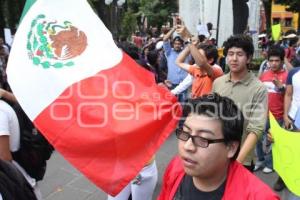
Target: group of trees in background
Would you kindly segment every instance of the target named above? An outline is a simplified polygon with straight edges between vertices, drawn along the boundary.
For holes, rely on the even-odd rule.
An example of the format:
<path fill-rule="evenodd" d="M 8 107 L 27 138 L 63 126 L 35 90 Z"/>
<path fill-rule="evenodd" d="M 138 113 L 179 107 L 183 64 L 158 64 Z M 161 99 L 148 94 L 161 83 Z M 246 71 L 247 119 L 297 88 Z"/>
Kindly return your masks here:
<path fill-rule="evenodd" d="M 170 14 L 178 11 L 178 6 L 176 1 L 162 0 L 126 0 L 125 4 L 121 6 L 117 6 L 117 0 L 112 1 L 111 5 L 106 5 L 104 0 L 88 0 L 88 1 L 107 27 L 109 28 L 114 35 L 121 35 L 128 36 L 136 30 L 138 30 L 142 32 L 146 30 L 142 29 L 146 19 L 147 19 L 147 26 L 157 26 L 159 27 L 166 22 L 170 20 Z M 0 0 L 0 37 L 3 37 L 3 28 L 9 28 L 14 32 L 17 28 L 22 11 L 25 4 L 26 0 Z"/>
<path fill-rule="evenodd" d="M 168 21 L 170 21 L 170 14 L 178 12 L 178 8 L 177 1 L 161 0 L 126 0 L 125 4 L 121 7 L 117 5 L 117 0 L 115 0 L 109 5 L 105 5 L 104 0 L 90 0 L 91 5 L 92 5 L 99 16 L 105 24 L 112 32 L 115 35 L 122 35 L 126 37 L 131 35 L 132 32 L 138 31 L 142 33 L 146 31 L 144 29 L 144 25 L 146 22 L 148 27 L 160 27 Z"/>
<path fill-rule="evenodd" d="M 171 13 L 176 13 L 178 10 L 178 6 L 177 1 L 161 0 L 128 0 L 121 6 L 117 5 L 117 0 L 113 0 L 110 5 L 106 5 L 104 0 L 88 0 L 95 11 L 109 29 L 110 29 L 114 36 L 118 36 L 122 35 L 126 37 L 137 30 L 140 32 L 145 32 L 144 25 L 147 19 L 147 27 L 157 27 L 159 28 L 168 21 L 171 21 Z M 13 33 L 16 29 L 26 0 L 0 0 L 0 37 L 3 37 L 3 28 L 10 28 Z M 275 0 L 276 3 L 280 3 L 289 6 L 288 10 L 291 11 L 300 13 L 300 0 Z M 265 8 L 267 23 L 267 27 L 271 27 L 271 10 L 272 0 L 262 0 Z M 300 20 L 298 20 L 298 27 L 300 27 Z"/>
<path fill-rule="evenodd" d="M 3 37 L 3 29 L 6 28 L 10 28 L 12 31 L 13 33 L 16 29 L 16 27 L 19 22 L 22 12 L 24 5 L 26 0 L 0 0 L 0 37 Z"/>

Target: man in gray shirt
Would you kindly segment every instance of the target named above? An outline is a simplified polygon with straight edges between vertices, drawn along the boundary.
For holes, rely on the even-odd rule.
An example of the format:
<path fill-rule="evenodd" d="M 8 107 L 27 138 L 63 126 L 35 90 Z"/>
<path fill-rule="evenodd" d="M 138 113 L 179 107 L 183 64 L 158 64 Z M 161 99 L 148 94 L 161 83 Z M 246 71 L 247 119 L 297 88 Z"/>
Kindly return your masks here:
<path fill-rule="evenodd" d="M 245 117 L 245 121 L 241 149 L 236 161 L 238 161 L 251 171 L 253 171 L 254 166 L 253 162 L 254 152 L 254 148 L 259 137 L 260 138 L 264 129 L 267 118 L 267 91 L 264 85 L 256 78 L 254 74 L 248 71 L 247 66 L 251 61 L 254 50 L 252 40 L 249 36 L 243 35 L 237 35 L 229 37 L 225 44 L 225 48 L 224 50 L 228 64 L 230 69 L 229 73 L 215 80 L 213 84 L 213 92 L 216 92 L 223 96 L 226 96 L 232 99 L 239 107 L 242 111 Z"/>

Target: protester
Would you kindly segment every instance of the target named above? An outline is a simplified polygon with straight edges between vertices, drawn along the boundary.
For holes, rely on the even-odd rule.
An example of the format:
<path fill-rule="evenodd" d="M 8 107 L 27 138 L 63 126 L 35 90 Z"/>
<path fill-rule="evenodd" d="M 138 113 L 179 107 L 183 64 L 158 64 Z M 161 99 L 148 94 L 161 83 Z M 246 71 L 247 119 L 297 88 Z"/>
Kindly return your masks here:
<path fill-rule="evenodd" d="M 174 89 L 187 75 L 187 72 L 179 67 L 175 62 L 179 54 L 182 50 L 184 43 L 183 45 L 184 42 L 180 36 L 177 36 L 172 40 L 173 44 L 173 49 L 169 40 L 169 39 L 174 32 L 180 28 L 180 26 L 178 25 L 172 28 L 163 38 L 163 46 L 166 58 L 167 58 L 168 73 L 166 82 L 170 87 L 170 89 Z M 180 102 L 184 102 L 186 100 L 187 96 L 187 91 L 184 91 L 178 95 L 178 99 Z"/>
<path fill-rule="evenodd" d="M 255 76 L 252 72 L 248 71 L 247 66 L 251 61 L 254 52 L 254 48 L 252 40 L 249 36 L 243 35 L 236 35 L 228 38 L 228 39 L 225 43 L 225 47 L 224 51 L 227 58 L 227 63 L 230 69 L 229 73 L 216 79 L 213 84 L 213 92 L 216 92 L 223 96 L 226 96 L 232 99 L 239 107 L 242 111 L 245 117 L 245 124 L 244 126 L 241 150 L 236 160 L 241 163 L 251 171 L 254 169 L 254 148 L 258 139 L 260 138 L 265 127 L 267 116 L 267 91 L 265 87 Z"/>
<path fill-rule="evenodd" d="M 292 130 L 294 128 L 294 124 L 295 118 L 297 113 L 300 108 L 300 68 L 298 67 L 289 72 L 288 75 L 286 85 L 286 91 L 284 101 L 284 122 L 285 128 Z"/>
<path fill-rule="evenodd" d="M 268 107 L 270 111 L 274 116 L 279 124 L 283 125 L 284 102 L 285 84 L 287 77 L 288 72 L 283 67 L 284 63 L 285 53 L 283 48 L 277 45 L 278 46 L 271 46 L 268 51 L 268 62 L 270 66 L 270 70 L 268 70 L 261 75 L 260 79 L 264 84 L 267 88 L 268 92 Z M 271 147 L 270 143 L 267 142 L 266 138 L 268 131 L 270 127 L 269 120 L 267 120 L 266 126 L 262 138 L 257 142 L 256 149 L 258 160 L 255 165 L 254 171 L 256 171 L 262 167 L 264 167 L 262 171 L 265 173 L 269 173 L 273 172 L 273 167 Z M 264 145 L 267 148 L 263 148 Z M 262 150 L 265 149 L 265 152 Z"/>
<path fill-rule="evenodd" d="M 16 114 L 12 107 L 9 104 L 2 100 L 0 100 L 0 159 L 13 163 L 16 168 L 21 172 L 27 181 L 33 189 L 38 200 L 42 199 L 39 187 L 37 181 L 28 174 L 20 165 L 20 164 L 13 160 L 13 153 L 18 151 L 20 147 L 20 131 L 19 122 Z M 1 89 L 2 98 L 6 98 L 9 100 L 13 100 L 15 99 L 12 94 L 8 92 Z"/>
<path fill-rule="evenodd" d="M 284 123 L 284 127 L 287 129 L 294 131 L 298 131 L 296 126 L 295 123 L 295 119 L 296 121 L 298 116 L 297 116 L 300 109 L 300 68 L 296 67 L 295 69 L 291 70 L 288 74 L 286 85 L 286 90 L 284 98 L 284 117 L 283 115 Z M 283 190 L 285 187 L 283 180 L 279 177 L 273 186 L 274 190 L 279 191 Z"/>
<path fill-rule="evenodd" d="M 0 199 L 3 200 L 37 200 L 32 188 L 26 180 L 22 174 L 12 163 L 8 161 L 4 161 L 0 159 Z"/>
<path fill-rule="evenodd" d="M 235 160 L 239 153 L 240 145 L 243 132 L 243 128 L 244 118 L 241 112 L 231 99 L 219 95 L 215 93 L 190 100 L 184 107 L 183 115 L 185 121 L 182 129 L 178 129 L 176 133 L 178 140 L 178 146 L 179 156 L 173 159 L 167 168 L 165 173 L 161 192 L 157 200 L 178 199 L 226 199 L 230 200 L 235 199 L 251 199 L 255 200 L 268 199 L 279 199 L 279 197 L 265 184 Z"/>
<path fill-rule="evenodd" d="M 217 49 L 212 45 L 205 45 L 203 44 L 199 46 L 199 51 L 197 47 L 198 43 L 192 43 L 194 44 L 187 45 L 183 51 L 181 52 L 176 61 L 176 64 L 180 67 L 185 70 L 192 75 L 194 79 L 192 85 L 192 98 L 195 98 L 211 92 L 212 86 L 213 81 L 218 77 L 224 74 L 223 73 L 222 69 L 218 66 L 213 65 L 217 60 L 218 54 Z M 184 63 L 184 61 L 190 52 L 196 63 L 195 65 L 191 65 Z"/>

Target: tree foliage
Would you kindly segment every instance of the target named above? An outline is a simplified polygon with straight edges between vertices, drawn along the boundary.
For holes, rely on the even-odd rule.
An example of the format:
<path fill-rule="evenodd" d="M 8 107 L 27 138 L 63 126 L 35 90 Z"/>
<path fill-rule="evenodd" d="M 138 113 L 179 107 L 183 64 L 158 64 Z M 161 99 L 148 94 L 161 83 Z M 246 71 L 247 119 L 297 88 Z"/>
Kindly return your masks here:
<path fill-rule="evenodd" d="M 286 5 L 288 6 L 287 11 L 290 11 L 298 13 L 300 12 L 300 1 L 298 0 L 275 0 L 275 3 L 279 4 Z"/>
<path fill-rule="evenodd" d="M 14 32 L 16 29 L 20 19 L 21 15 L 25 2 L 25 0 L 0 0 L 0 36 L 3 37 L 3 29 L 5 28 L 9 28 Z"/>
<path fill-rule="evenodd" d="M 123 16 L 121 27 L 122 25 L 122 31 L 121 35 L 125 37 L 129 37 L 136 29 L 137 25 L 137 18 L 135 14 L 130 11 L 124 14 L 124 18 Z"/>
<path fill-rule="evenodd" d="M 117 0 L 114 0 L 110 6 L 106 5 L 104 0 L 87 0 L 99 16 L 107 27 L 113 29 L 117 27 L 121 31 L 122 34 L 128 36 L 138 28 L 142 33 L 143 29 L 143 25 L 147 17 L 147 22 L 148 26 L 156 27 L 160 27 L 168 21 L 170 21 L 170 17 L 171 13 L 175 13 L 178 9 L 177 5 L 177 1 L 161 0 L 126 0 L 125 4 L 121 8 L 117 8 Z M 4 36 L 3 35 L 3 28 L 9 28 L 15 30 L 17 27 L 26 0 L 0 0 L 0 35 Z M 112 15 L 112 11 L 116 10 L 120 11 L 119 12 L 116 20 L 114 15 Z M 119 31 L 119 30 L 110 30 L 115 33 Z"/>
<path fill-rule="evenodd" d="M 136 16 L 137 20 L 137 25 L 140 31 L 143 31 L 143 25 L 146 19 L 147 19 L 148 26 L 156 27 L 160 27 L 168 21 L 170 20 L 169 16 L 170 18 L 171 13 L 175 13 L 178 9 L 176 1 L 160 0 L 151 0 L 153 1 L 145 0 L 128 0 L 128 9 L 132 14 Z"/>

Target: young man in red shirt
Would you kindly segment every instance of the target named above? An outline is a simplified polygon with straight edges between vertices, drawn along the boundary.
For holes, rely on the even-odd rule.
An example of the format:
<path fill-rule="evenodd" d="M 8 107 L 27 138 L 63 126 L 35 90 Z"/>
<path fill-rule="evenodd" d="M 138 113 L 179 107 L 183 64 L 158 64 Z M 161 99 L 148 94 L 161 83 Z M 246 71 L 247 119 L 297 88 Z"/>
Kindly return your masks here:
<path fill-rule="evenodd" d="M 270 69 L 264 72 L 260 77 L 260 79 L 266 87 L 268 92 L 268 105 L 269 111 L 273 114 L 277 121 L 281 124 L 283 123 L 284 105 L 285 84 L 287 79 L 288 72 L 283 68 L 284 62 L 285 53 L 283 48 L 279 46 L 271 46 L 268 52 L 268 61 Z M 265 166 L 263 170 L 264 173 L 269 173 L 273 172 L 272 154 L 268 149 L 266 153 L 263 150 L 263 141 L 261 140 L 266 140 L 266 136 L 268 131 L 270 127 L 268 119 L 266 125 L 263 137 L 258 142 L 256 148 L 258 159 L 255 166 L 255 170 L 258 170 L 260 167 Z M 270 150 L 270 143 L 266 142 L 267 148 L 268 146 Z"/>
<path fill-rule="evenodd" d="M 279 197 L 265 184 L 236 160 L 239 152 L 243 129 L 244 118 L 242 113 L 234 102 L 227 97 L 223 97 L 215 93 L 190 100 L 187 104 L 186 103 L 183 112 L 183 116 L 185 120 L 183 127 L 177 130 L 179 156 L 173 159 L 167 168 L 165 173 L 161 192 L 157 200 L 179 200 L 186 199 L 193 200 L 199 199 L 230 200 L 237 199 L 268 200 L 279 199 Z"/>

